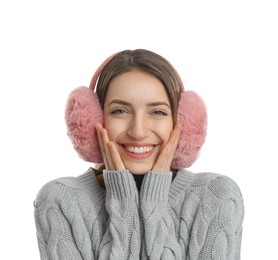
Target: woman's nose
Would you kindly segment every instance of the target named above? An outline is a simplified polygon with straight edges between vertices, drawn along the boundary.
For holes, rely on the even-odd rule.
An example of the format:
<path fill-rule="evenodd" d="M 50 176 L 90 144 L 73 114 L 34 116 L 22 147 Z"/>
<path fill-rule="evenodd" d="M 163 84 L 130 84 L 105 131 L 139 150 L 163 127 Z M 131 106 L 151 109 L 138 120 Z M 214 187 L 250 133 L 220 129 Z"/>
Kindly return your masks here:
<path fill-rule="evenodd" d="M 142 139 L 148 136 L 149 130 L 147 119 L 142 116 L 137 116 L 132 119 L 134 120 L 131 120 L 130 125 L 128 131 L 128 135 L 133 138 L 137 140 Z"/>

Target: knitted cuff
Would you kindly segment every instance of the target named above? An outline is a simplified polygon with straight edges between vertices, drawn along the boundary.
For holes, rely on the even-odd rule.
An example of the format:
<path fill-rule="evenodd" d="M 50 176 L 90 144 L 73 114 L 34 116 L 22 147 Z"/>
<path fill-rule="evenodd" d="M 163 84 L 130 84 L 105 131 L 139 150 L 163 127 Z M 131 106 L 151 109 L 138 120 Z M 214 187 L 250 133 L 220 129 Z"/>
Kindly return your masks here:
<path fill-rule="evenodd" d="M 127 170 L 112 170 L 110 171 L 104 170 L 103 176 L 104 176 L 105 183 L 107 194 L 107 195 L 112 197 L 112 198 L 120 200 L 128 198 L 133 198 L 137 197 L 138 193 L 134 179 L 131 173 Z"/>
<path fill-rule="evenodd" d="M 172 177 L 172 172 L 164 173 L 159 173 L 151 171 L 150 172 L 146 174 L 141 188 L 140 196 L 141 200 L 147 201 L 158 202 L 164 202 L 168 201 L 168 197 L 169 191 L 171 185 Z"/>

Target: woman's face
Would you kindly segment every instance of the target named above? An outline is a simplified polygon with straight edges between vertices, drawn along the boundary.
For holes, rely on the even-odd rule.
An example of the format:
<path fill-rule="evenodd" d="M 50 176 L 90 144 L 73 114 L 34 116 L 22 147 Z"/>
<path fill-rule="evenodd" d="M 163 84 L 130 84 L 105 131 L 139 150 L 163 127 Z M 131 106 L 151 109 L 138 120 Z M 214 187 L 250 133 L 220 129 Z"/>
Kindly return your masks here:
<path fill-rule="evenodd" d="M 120 155 L 126 168 L 131 172 L 135 174 L 143 174 L 151 170 L 158 156 L 162 146 L 168 141 L 171 132 L 173 128 L 173 123 L 171 107 L 165 88 L 159 79 L 145 72 L 134 70 L 122 74 L 114 78 L 110 83 L 104 104 L 104 125 L 108 132 L 110 139 L 115 142 Z"/>

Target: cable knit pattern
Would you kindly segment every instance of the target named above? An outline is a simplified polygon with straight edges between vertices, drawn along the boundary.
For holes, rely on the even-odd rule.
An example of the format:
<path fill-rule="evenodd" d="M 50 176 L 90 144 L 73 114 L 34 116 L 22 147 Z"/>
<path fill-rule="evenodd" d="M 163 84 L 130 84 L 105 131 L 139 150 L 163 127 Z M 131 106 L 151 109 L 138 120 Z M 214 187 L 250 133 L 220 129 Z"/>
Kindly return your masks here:
<path fill-rule="evenodd" d="M 62 178 L 49 182 L 40 190 L 34 203 L 38 243 L 42 260 L 102 260 L 147 259 L 154 260 L 158 259 L 165 260 L 216 260 L 235 260 L 240 259 L 240 252 L 244 209 L 242 196 L 239 188 L 233 180 L 225 176 L 212 173 L 206 173 L 194 174 L 186 170 L 180 170 L 172 182 L 172 173 L 163 174 L 152 172 L 146 174 L 139 194 L 133 177 L 128 170 L 116 171 L 104 171 L 105 191 L 98 183 L 94 172 L 91 168 L 79 177 L 70 177 Z"/>

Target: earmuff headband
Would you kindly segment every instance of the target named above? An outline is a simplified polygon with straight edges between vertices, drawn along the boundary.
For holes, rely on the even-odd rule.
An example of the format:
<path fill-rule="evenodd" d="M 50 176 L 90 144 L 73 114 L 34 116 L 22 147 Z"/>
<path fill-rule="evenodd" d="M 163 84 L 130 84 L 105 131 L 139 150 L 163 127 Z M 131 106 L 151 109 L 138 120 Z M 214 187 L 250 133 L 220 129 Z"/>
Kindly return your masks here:
<path fill-rule="evenodd" d="M 69 96 L 66 104 L 65 119 L 67 127 L 67 133 L 80 157 L 86 161 L 96 163 L 102 163 L 103 161 L 102 155 L 98 143 L 95 127 L 97 123 L 103 124 L 103 111 L 100 105 L 99 100 L 95 91 L 97 81 L 104 68 L 118 53 L 115 53 L 107 58 L 98 68 L 92 78 L 89 87 L 80 87 L 72 91 Z M 181 78 L 173 66 L 172 67 L 176 72 L 180 84 L 181 94 L 177 112 L 177 122 L 182 125 L 180 140 L 171 167 L 175 169 L 190 167 L 197 158 L 198 158 L 200 150 L 205 141 L 207 126 L 207 116 L 206 107 L 203 101 L 199 95 L 192 91 L 185 91 Z"/>
<path fill-rule="evenodd" d="M 104 68 L 118 53 L 114 53 L 105 60 L 103 61 L 94 74 L 91 80 L 89 87 L 92 91 L 95 91 L 97 80 L 98 82 L 98 79 L 102 72 Z"/>

